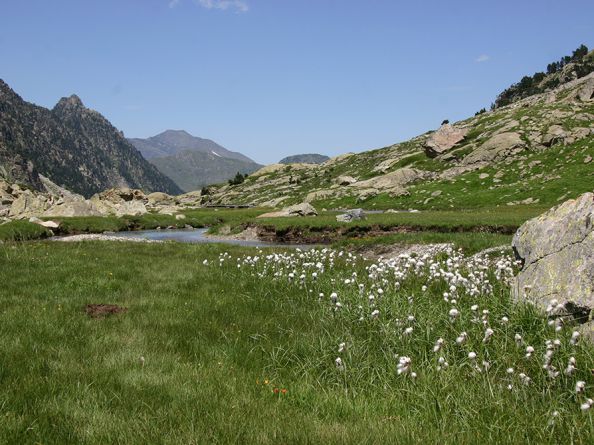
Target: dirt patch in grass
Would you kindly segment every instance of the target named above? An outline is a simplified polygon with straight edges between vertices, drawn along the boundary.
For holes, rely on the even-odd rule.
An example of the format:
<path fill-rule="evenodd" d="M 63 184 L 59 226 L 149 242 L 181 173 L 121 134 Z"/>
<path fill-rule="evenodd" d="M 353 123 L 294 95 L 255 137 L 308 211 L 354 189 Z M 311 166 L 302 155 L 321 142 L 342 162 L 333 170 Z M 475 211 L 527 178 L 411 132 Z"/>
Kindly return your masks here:
<path fill-rule="evenodd" d="M 128 309 L 124 307 L 116 305 L 108 304 L 87 304 L 85 307 L 85 311 L 88 316 L 92 318 L 99 319 L 115 314 L 124 313 L 128 311 Z"/>

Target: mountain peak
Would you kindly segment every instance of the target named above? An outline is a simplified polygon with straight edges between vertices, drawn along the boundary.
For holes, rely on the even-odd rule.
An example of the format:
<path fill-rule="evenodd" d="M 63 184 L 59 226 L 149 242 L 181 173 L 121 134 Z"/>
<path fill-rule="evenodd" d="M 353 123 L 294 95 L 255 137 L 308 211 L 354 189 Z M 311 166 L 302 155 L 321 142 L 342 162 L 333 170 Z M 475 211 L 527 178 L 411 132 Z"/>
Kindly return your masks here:
<path fill-rule="evenodd" d="M 54 108 L 54 110 L 69 110 L 86 109 L 81 99 L 75 94 L 70 95 L 72 96 L 66 97 L 62 97 L 58 102 Z"/>
<path fill-rule="evenodd" d="M 171 135 L 177 135 L 190 136 L 194 137 L 191 134 L 184 130 L 180 130 L 168 129 L 157 135 L 158 136 L 170 134 Z"/>

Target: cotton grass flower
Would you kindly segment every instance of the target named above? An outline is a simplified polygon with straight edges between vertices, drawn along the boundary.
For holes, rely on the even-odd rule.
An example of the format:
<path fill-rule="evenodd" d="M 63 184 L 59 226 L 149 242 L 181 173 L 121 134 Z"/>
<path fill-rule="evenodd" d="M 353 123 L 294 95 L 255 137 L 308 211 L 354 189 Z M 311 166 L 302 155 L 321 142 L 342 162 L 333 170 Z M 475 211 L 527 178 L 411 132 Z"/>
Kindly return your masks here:
<path fill-rule="evenodd" d="M 444 343 L 444 339 L 443 338 L 439 338 L 436 342 L 433 348 L 433 352 L 435 352 L 435 353 L 440 351 Z"/>
<path fill-rule="evenodd" d="M 575 387 L 575 392 L 578 394 L 583 393 L 585 390 L 586 382 L 584 381 L 577 381 Z"/>
<path fill-rule="evenodd" d="M 467 339 L 468 335 L 466 332 L 462 332 L 456 339 L 456 343 L 459 345 L 461 345 L 465 343 Z"/>
<path fill-rule="evenodd" d="M 397 374 L 399 375 L 408 373 L 410 370 L 411 364 L 411 360 L 409 357 L 405 356 L 401 356 L 397 365 Z"/>
<path fill-rule="evenodd" d="M 492 336 L 494 332 L 493 329 L 489 328 L 488 327 L 485 331 L 484 336 L 482 342 L 485 343 L 489 342 L 489 341 Z"/>
<path fill-rule="evenodd" d="M 437 370 L 440 371 L 443 369 L 447 369 L 449 366 L 448 362 L 447 362 L 443 356 L 440 356 L 438 359 L 438 363 Z"/>
<path fill-rule="evenodd" d="M 448 314 L 450 318 L 450 321 L 454 322 L 459 316 L 460 314 L 459 312 L 456 308 L 452 308 L 449 312 Z"/>
<path fill-rule="evenodd" d="M 530 346 L 527 346 L 525 352 L 526 350 L 525 358 L 530 358 L 535 351 L 534 347 Z"/>
<path fill-rule="evenodd" d="M 571 345 L 575 345 L 578 343 L 580 336 L 580 332 L 578 331 L 573 331 L 571 336 L 570 343 Z"/>

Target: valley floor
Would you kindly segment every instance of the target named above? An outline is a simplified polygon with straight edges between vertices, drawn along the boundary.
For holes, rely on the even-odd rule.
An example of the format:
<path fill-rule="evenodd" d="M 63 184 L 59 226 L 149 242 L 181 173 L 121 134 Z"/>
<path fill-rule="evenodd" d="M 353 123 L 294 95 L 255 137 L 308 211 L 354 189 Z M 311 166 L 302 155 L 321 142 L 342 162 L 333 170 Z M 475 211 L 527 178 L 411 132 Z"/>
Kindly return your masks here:
<path fill-rule="evenodd" d="M 272 252 L 219 245 L 152 244 L 99 242 L 59 243 L 44 242 L 0 244 L 0 404 L 0 442 L 9 444 L 218 443 L 586 443 L 594 436 L 593 410 L 579 410 L 593 389 L 594 348 L 584 343 L 570 344 L 571 327 L 556 333 L 534 309 L 511 303 L 505 280 L 514 266 L 507 260 L 483 270 L 480 262 L 461 267 L 462 257 L 452 252 L 436 253 L 440 266 L 455 273 L 487 271 L 482 280 L 469 279 L 482 293 L 471 298 L 472 287 L 451 291 L 446 282 L 429 271 L 430 258 L 424 265 L 410 262 L 374 267 L 350 255 L 317 251 L 265 257 Z M 561 339 L 552 361 L 562 372 L 571 355 L 578 361 L 575 375 L 549 379 L 541 368 L 546 339 Z M 90 318 L 84 310 L 88 304 L 114 304 L 128 309 L 110 317 Z M 494 335 L 484 344 L 484 323 L 475 321 L 473 303 L 488 311 Z M 459 292 L 458 302 L 445 301 L 443 292 Z M 438 336 L 445 339 L 442 351 L 432 352 Z M 468 341 L 460 347 L 454 340 L 464 330 Z M 575 394 L 577 381 L 584 381 L 586 394 Z M 449 368 L 437 369 L 439 355 L 449 362 Z M 533 358 L 524 358 L 528 344 L 536 349 Z M 461 314 L 453 319 L 450 310 L 456 303 Z M 402 371 L 402 359 L 409 357 L 413 363 Z"/>

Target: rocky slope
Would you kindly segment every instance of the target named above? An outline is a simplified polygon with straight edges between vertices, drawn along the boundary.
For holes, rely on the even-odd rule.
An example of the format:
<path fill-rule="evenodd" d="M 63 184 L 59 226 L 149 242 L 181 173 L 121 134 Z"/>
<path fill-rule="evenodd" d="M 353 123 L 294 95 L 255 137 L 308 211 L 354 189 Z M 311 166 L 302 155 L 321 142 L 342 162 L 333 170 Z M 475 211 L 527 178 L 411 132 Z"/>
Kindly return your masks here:
<path fill-rule="evenodd" d="M 224 182 L 235 176 L 237 172 L 244 174 L 253 172 L 262 166 L 241 153 L 230 151 L 211 140 L 196 137 L 182 130 L 168 130 L 160 134 L 146 139 L 128 139 L 132 144 L 152 163 L 163 173 L 174 180 L 181 189 L 187 191 L 196 190 L 206 185 Z"/>
<path fill-rule="evenodd" d="M 594 72 L 581 78 L 570 81 L 550 91 L 525 98 L 511 104 L 438 129 L 399 144 L 358 154 L 345 154 L 331 159 L 319 165 L 305 164 L 274 164 L 263 168 L 249 176 L 243 184 L 225 185 L 212 190 L 208 198 L 213 203 L 283 206 L 305 201 L 320 207 L 332 208 L 352 206 L 381 209 L 440 209 L 527 204 L 550 205 L 592 189 L 594 179 Z"/>
<path fill-rule="evenodd" d="M 329 159 L 329 157 L 324 155 L 311 153 L 313 154 L 300 154 L 286 157 L 280 160 L 279 164 L 308 163 L 306 164 L 321 164 Z"/>
<path fill-rule="evenodd" d="M 175 215 L 184 209 L 200 207 L 201 201 L 200 191 L 176 196 L 172 196 L 162 192 L 154 192 L 147 195 L 139 189 L 121 188 L 112 188 L 93 195 L 90 199 L 86 199 L 81 195 L 73 193 L 57 185 L 43 175 L 39 175 L 40 190 L 33 190 L 18 184 L 12 184 L 0 179 L 0 225 L 11 220 L 37 218 L 69 217 L 142 215 L 150 212 L 162 214 Z"/>
<path fill-rule="evenodd" d="M 141 188 L 146 191 L 162 191 L 179 194 L 180 189 L 169 179 L 144 159 L 140 153 L 98 112 L 86 108 L 76 95 L 63 99 L 51 110 L 26 102 L 0 79 L 0 177 L 12 183 L 19 183 L 39 190 L 43 189 L 39 174 L 51 179 L 55 183 L 75 192 L 87 196 L 110 187 L 121 186 Z"/>

